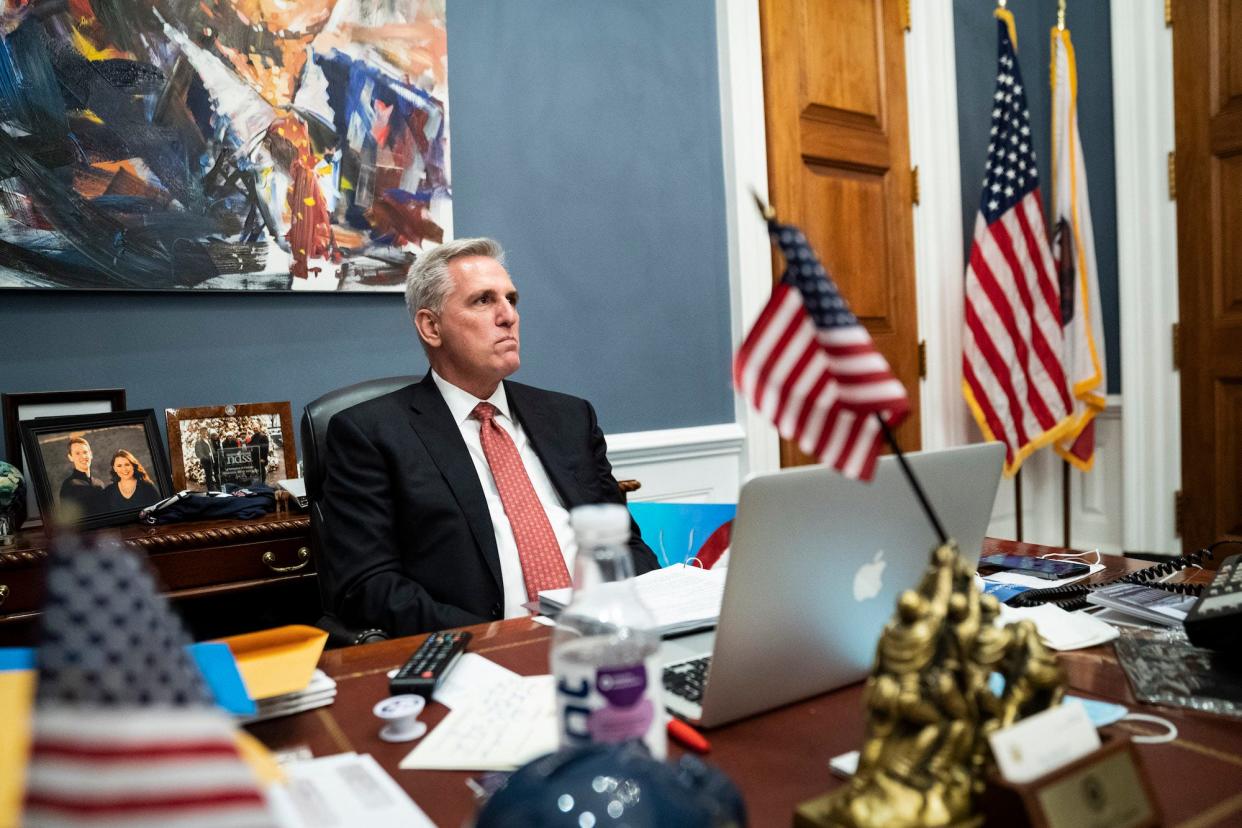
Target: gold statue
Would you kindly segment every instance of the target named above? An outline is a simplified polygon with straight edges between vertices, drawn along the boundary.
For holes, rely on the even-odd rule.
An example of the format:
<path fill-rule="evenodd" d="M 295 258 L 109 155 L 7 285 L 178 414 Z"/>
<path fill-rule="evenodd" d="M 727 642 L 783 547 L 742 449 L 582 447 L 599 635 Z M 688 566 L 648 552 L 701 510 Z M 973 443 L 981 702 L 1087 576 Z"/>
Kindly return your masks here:
<path fill-rule="evenodd" d="M 999 605 L 993 597 L 981 595 L 972 582 L 972 573 L 951 542 L 933 551 L 931 564 L 918 587 L 901 594 L 895 614 L 879 640 L 875 665 L 863 694 L 869 721 L 857 771 L 846 788 L 799 808 L 799 824 L 849 826 L 853 828 L 973 825 L 972 808 L 991 760 L 987 738 L 993 731 L 1060 702 L 1065 678 L 1054 656 L 1044 647 L 1030 621 L 996 628 Z M 1006 680 L 1000 696 L 991 691 L 988 680 L 994 671 Z"/>

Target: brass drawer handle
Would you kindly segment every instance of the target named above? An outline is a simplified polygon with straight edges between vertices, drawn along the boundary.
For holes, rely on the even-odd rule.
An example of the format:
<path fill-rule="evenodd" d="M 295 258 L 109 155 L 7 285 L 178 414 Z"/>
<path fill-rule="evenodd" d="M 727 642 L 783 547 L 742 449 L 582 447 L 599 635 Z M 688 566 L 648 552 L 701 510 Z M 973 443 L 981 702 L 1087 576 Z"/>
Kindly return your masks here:
<path fill-rule="evenodd" d="M 9 587 L 6 585 L 0 584 L 0 605 L 2 605 L 9 595 L 10 591 Z"/>
<path fill-rule="evenodd" d="M 299 563 L 287 566 L 280 566 L 276 565 L 276 554 L 270 550 L 263 553 L 260 560 L 273 571 L 279 573 L 287 573 L 297 571 L 305 568 L 308 564 L 310 559 L 310 555 L 308 547 L 300 547 L 297 552 Z"/>

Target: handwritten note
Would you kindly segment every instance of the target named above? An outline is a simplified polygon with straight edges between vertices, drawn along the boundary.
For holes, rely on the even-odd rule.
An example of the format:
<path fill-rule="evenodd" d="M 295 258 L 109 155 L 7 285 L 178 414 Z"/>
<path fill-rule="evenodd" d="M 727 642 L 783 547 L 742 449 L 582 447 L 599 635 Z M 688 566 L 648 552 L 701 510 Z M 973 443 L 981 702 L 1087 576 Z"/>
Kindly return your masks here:
<path fill-rule="evenodd" d="M 553 676 L 523 677 L 516 681 L 498 683 L 457 701 L 458 705 L 401 761 L 399 768 L 406 769 L 495 771 L 513 770 L 532 759 L 556 749 L 558 739 Z"/>

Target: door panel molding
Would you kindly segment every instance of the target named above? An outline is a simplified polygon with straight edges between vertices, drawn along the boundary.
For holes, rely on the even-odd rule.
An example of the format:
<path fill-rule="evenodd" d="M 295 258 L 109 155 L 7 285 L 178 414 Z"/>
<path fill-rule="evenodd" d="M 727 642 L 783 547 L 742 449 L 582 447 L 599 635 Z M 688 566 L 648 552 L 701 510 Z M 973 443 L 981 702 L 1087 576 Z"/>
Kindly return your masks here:
<path fill-rule="evenodd" d="M 1173 497 L 1181 482 L 1181 457 L 1178 436 L 1181 427 L 1179 375 L 1173 369 L 1171 329 L 1178 320 L 1176 206 L 1167 195 L 1167 155 L 1174 147 L 1172 61 L 1172 36 L 1164 21 L 1164 0 L 1111 0 L 1111 25 L 1118 249 L 1122 408 L 1122 453 L 1125 472 L 1122 478 L 1123 549 L 1176 555 L 1181 550 L 1174 526 Z"/>

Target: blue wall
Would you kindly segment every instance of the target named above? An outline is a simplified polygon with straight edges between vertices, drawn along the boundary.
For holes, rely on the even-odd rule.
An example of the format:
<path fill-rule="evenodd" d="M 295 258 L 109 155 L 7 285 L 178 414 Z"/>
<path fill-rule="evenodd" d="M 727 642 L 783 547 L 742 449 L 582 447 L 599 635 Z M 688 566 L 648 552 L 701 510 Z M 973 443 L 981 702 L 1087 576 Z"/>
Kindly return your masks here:
<path fill-rule="evenodd" d="M 1110 15 L 1107 2 L 1070 4 L 1067 19 L 1074 46 L 1078 70 L 1078 114 L 1089 186 L 1107 354 L 1107 383 L 1110 394 L 1120 392 L 1120 358 L 1115 180 Z M 991 13 L 996 4 L 971 0 L 953 0 L 963 212 L 964 250 L 969 251 L 981 191 L 997 65 L 996 22 Z M 1056 23 L 1056 0 L 1028 0 L 1010 7 L 1014 13 L 1018 37 L 1019 57 L 1030 112 L 1046 216 L 1051 195 L 1051 95 L 1049 79 L 1050 29 Z"/>
<path fill-rule="evenodd" d="M 714 5 L 713 0 L 604 2 L 481 0 L 449 3 L 449 74 L 455 235 L 493 235 L 508 247 L 510 271 L 522 295 L 524 366 L 515 379 L 586 396 L 596 404 L 604 430 L 613 433 L 731 421 L 729 305 Z M 365 378 L 426 370 L 400 295 L 185 295 L 0 291 L 0 392 L 122 386 L 132 408 L 157 408 L 290 399 L 297 417 L 304 403 L 330 389 Z"/>

